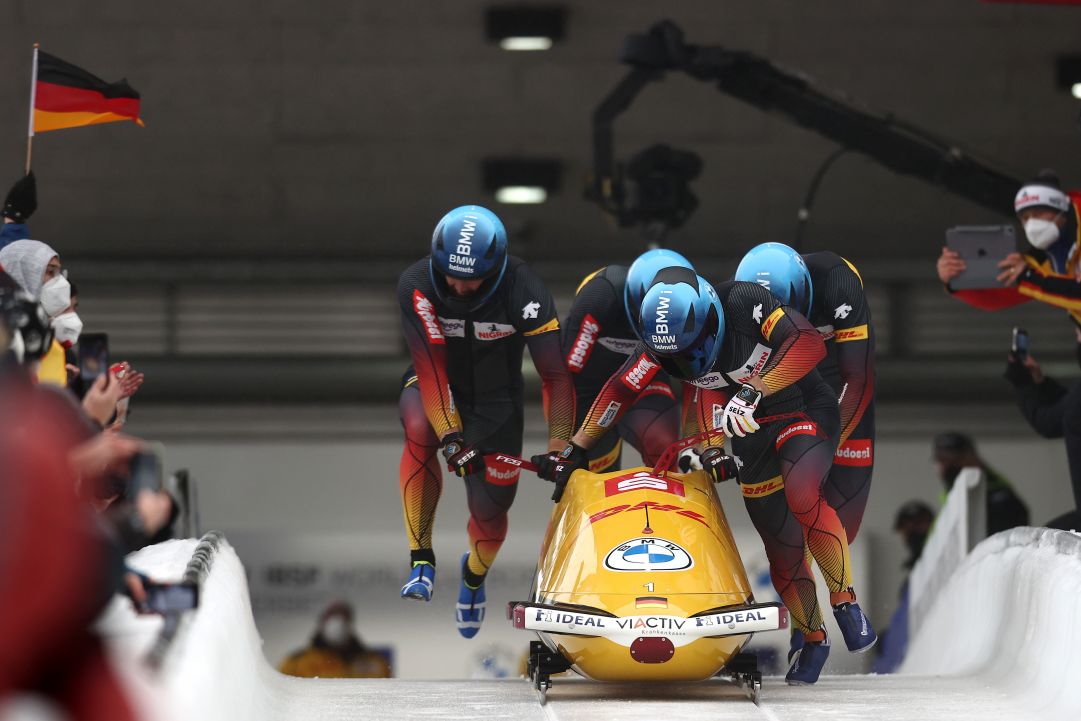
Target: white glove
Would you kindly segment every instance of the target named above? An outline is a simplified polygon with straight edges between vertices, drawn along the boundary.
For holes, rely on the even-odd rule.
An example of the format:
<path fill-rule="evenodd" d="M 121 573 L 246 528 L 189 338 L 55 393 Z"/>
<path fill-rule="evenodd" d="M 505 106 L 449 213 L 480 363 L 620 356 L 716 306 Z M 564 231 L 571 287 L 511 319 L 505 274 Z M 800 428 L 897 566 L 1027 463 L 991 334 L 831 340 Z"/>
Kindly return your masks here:
<path fill-rule="evenodd" d="M 692 471 L 703 470 L 703 467 L 699 459 L 700 453 L 694 447 L 689 447 L 680 452 L 677 461 L 677 466 L 681 472 L 688 473 Z"/>
<path fill-rule="evenodd" d="M 725 408 L 722 420 L 722 428 L 728 437 L 738 436 L 743 437 L 758 430 L 760 426 L 754 419 L 753 415 L 762 397 L 762 393 L 750 385 L 745 384 L 729 401 Z"/>

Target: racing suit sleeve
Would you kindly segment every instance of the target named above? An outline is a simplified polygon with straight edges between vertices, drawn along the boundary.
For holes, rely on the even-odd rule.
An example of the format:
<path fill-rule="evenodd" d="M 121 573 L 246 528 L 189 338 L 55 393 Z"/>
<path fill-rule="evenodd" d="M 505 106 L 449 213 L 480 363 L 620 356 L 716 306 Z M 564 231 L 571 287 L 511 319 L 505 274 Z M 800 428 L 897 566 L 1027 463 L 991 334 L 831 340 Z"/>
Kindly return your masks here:
<path fill-rule="evenodd" d="M 982 310 L 995 311 L 1015 306 L 1027 302 L 1029 298 L 1020 294 L 1016 287 L 1006 288 L 976 289 L 954 290 L 947 285 L 944 289 L 955 298 L 971 306 Z"/>
<path fill-rule="evenodd" d="M 791 308 L 779 306 L 762 322 L 761 335 L 773 351 L 770 359 L 759 374 L 760 379 L 771 394 L 796 382 L 813 370 L 826 354 L 825 345 L 819 332 L 806 318 Z"/>
<path fill-rule="evenodd" d="M 618 370 L 607 380 L 594 401 L 582 424 L 572 440 L 581 447 L 587 449 L 592 448 L 603 435 L 614 426 L 626 411 L 630 408 L 660 369 L 659 365 L 646 353 L 644 344 L 640 343 Z"/>
<path fill-rule="evenodd" d="M 1057 273 L 1042 267 L 1032 257 L 1024 256 L 1027 266 L 1018 279 L 1017 292 L 1022 296 L 1029 298 L 1073 312 L 1081 312 L 1081 283 L 1075 275 Z"/>
<path fill-rule="evenodd" d="M 728 293 L 724 306 L 726 333 L 734 333 L 750 338 L 762 338 L 770 350 L 769 357 L 762 368 L 746 368 L 746 382 L 761 385 L 758 389 L 768 396 L 798 381 L 815 368 L 827 352 L 819 331 L 801 314 L 789 307 L 783 305 L 767 290 L 756 283 L 736 282 Z"/>
<path fill-rule="evenodd" d="M 403 332 L 417 377 L 425 413 L 439 440 L 453 432 L 462 432 L 462 423 L 453 400 L 447 372 L 447 359 L 445 338 L 432 301 L 403 276 L 399 283 L 399 299 L 401 308 Z"/>
<path fill-rule="evenodd" d="M 525 263 L 518 266 L 512 279 L 513 287 L 511 294 L 513 304 L 510 310 L 516 328 L 525 338 L 532 361 L 542 381 L 542 397 L 545 416 L 549 427 L 549 436 L 555 451 L 561 449 L 572 434 L 575 414 L 575 398 L 573 382 L 562 355 L 560 339 L 560 327 L 554 301 L 545 284 Z"/>
<path fill-rule="evenodd" d="M 573 374 L 581 373 L 585 369 L 594 347 L 602 332 L 615 326 L 621 314 L 625 313 L 622 301 L 608 279 L 599 275 L 605 269 L 603 268 L 586 277 L 578 287 L 575 298 L 562 330 L 563 336 L 562 346 L 569 371 Z"/>
<path fill-rule="evenodd" d="M 840 443 L 844 443 L 862 419 L 864 412 L 874 397 L 875 375 L 874 350 L 874 334 L 865 291 L 858 273 L 849 265 L 835 267 L 827 277 L 824 290 L 825 307 L 833 309 L 834 340 L 841 387 L 838 394 L 841 425 Z"/>
<path fill-rule="evenodd" d="M 549 439 L 563 442 L 557 447 L 549 450 L 560 450 L 572 436 L 575 411 L 575 396 L 574 385 L 562 355 L 557 325 L 556 328 L 527 338 L 527 343 L 532 361 L 541 378 L 544 411 L 549 427 Z"/>
<path fill-rule="evenodd" d="M 687 438 L 708 431 L 721 430 L 723 412 L 735 389 L 731 387 L 724 389 L 703 389 L 688 383 L 684 383 L 682 437 Z M 725 437 L 723 432 L 707 439 L 700 444 L 702 448 L 713 446 L 724 447 Z"/>

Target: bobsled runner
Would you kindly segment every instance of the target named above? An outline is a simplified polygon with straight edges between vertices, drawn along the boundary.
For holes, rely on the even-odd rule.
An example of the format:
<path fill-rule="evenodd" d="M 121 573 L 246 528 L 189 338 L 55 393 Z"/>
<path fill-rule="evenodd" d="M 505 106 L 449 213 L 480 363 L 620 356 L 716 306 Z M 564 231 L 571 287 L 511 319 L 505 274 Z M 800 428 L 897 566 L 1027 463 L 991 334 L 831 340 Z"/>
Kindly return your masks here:
<path fill-rule="evenodd" d="M 754 633 L 788 628 L 788 612 L 781 603 L 755 603 L 744 567 L 710 476 L 703 470 L 681 473 L 667 470 L 679 449 L 691 446 L 711 434 L 704 434 L 675 443 L 661 458 L 656 468 L 641 467 L 601 474 L 576 470 L 552 511 L 529 600 L 509 603 L 508 614 L 516 628 L 536 632 L 539 640 L 531 643 L 528 668 L 530 679 L 542 696 L 551 685 L 551 675 L 570 669 L 588 678 L 604 681 L 688 681 L 708 679 L 723 672 L 731 676 L 755 697 L 762 681 L 753 655 L 739 653 Z M 493 456 L 494 460 L 534 470 L 529 462 L 506 456 Z"/>

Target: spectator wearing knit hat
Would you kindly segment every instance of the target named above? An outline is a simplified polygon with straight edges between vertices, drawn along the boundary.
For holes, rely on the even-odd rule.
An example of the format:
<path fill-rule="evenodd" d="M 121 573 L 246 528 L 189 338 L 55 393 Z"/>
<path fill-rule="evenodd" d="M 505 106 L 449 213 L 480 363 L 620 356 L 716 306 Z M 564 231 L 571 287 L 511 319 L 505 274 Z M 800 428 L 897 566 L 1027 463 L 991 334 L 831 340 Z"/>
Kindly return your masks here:
<path fill-rule="evenodd" d="M 1032 299 L 1067 310 L 1076 325 L 1081 328 L 1081 208 L 1081 193 L 1063 191 L 1058 176 L 1054 171 L 1044 169 L 1015 195 L 1014 209 L 1027 241 L 1026 247 L 1009 255 L 999 263 L 1001 288 L 953 291 L 949 283 L 965 271 L 965 263 L 955 251 L 945 247 L 937 263 L 937 271 L 940 279 L 955 297 L 971 305 L 987 310 L 996 310 L 1025 302 Z"/>

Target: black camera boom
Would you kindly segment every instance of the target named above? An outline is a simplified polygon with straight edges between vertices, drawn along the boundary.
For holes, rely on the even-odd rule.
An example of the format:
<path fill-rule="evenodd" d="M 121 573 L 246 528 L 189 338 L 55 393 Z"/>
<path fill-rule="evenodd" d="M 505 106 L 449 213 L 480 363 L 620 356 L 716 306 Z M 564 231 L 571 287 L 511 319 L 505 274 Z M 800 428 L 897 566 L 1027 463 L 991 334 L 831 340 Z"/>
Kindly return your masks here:
<path fill-rule="evenodd" d="M 773 112 L 842 145 L 844 149 L 860 152 L 898 173 L 912 175 L 1002 214 L 1012 215 L 1012 200 L 1023 180 L 978 159 L 955 144 L 888 114 L 875 114 L 816 88 L 808 78 L 782 70 L 767 60 L 748 52 L 731 50 L 718 46 L 699 46 L 685 43 L 682 30 L 667 19 L 653 26 L 646 35 L 628 35 L 619 60 L 632 68 L 593 112 L 593 171 L 585 194 L 625 226 L 653 222 L 675 227 L 684 222 L 696 206 L 686 204 L 687 178 L 669 173 L 668 182 L 676 189 L 667 205 L 642 205 L 640 192 L 627 191 L 624 175 L 638 186 L 642 180 L 629 165 L 625 173 L 614 157 L 613 122 L 649 83 L 663 80 L 667 72 L 681 71 L 700 81 L 715 82 L 718 89 L 767 112 Z"/>

